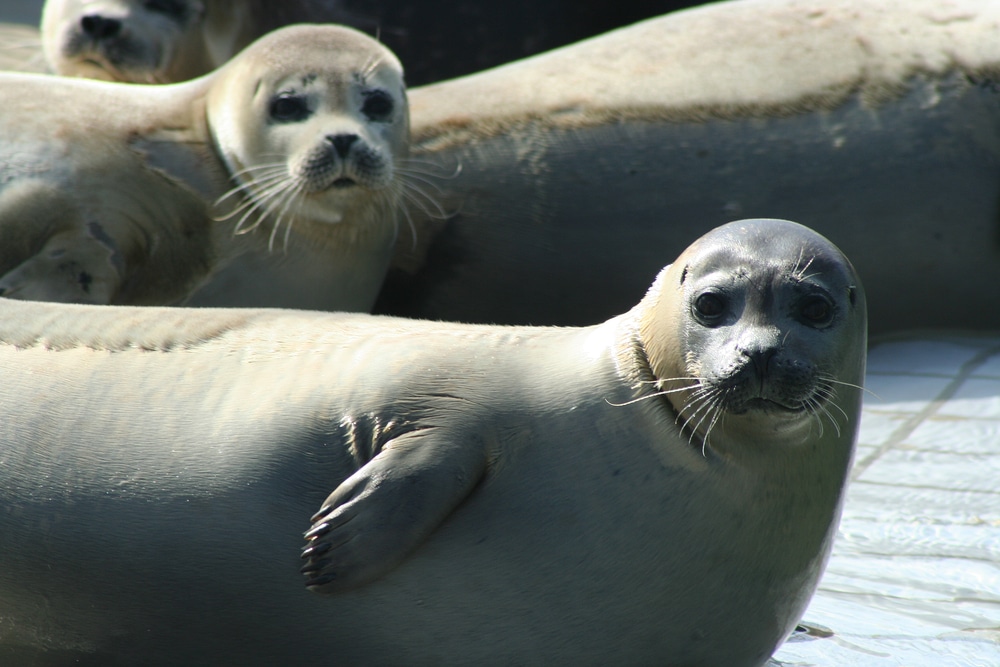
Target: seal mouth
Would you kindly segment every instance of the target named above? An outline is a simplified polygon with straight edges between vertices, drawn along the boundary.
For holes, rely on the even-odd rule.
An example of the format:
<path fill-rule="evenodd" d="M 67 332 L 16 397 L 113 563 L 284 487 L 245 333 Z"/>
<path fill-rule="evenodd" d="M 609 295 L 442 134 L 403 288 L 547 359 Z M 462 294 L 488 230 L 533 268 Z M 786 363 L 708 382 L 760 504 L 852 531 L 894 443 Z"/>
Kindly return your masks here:
<path fill-rule="evenodd" d="M 791 414 L 803 412 L 806 408 L 804 404 L 800 404 L 793 406 L 783 404 L 772 399 L 757 397 L 745 401 L 740 412 L 756 411 L 763 412 L 774 412 Z"/>
<path fill-rule="evenodd" d="M 356 181 L 354 179 L 347 177 L 341 177 L 334 180 L 331 184 L 331 188 L 341 189 L 351 187 L 357 185 Z"/>

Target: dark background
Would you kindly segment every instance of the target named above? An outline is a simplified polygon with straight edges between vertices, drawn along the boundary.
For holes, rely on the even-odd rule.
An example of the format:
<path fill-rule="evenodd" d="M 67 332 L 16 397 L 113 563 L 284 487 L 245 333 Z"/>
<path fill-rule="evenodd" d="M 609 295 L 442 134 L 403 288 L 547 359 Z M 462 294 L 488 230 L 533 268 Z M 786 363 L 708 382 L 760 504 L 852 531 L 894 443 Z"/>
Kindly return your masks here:
<path fill-rule="evenodd" d="M 474 72 L 568 44 L 644 19 L 702 3 L 691 2 L 636 0 L 340 0 L 343 21 L 379 38 L 396 53 L 405 67 L 407 84 L 415 86 Z M 43 0 L 0 0 L 0 20 L 38 25 Z"/>
<path fill-rule="evenodd" d="M 635 0 L 447 0 L 343 0 L 341 6 L 349 21 L 366 32 L 374 34 L 398 55 L 405 68 L 407 85 L 414 86 L 475 72 L 564 45 L 651 17 L 702 3 L 690 2 Z"/>

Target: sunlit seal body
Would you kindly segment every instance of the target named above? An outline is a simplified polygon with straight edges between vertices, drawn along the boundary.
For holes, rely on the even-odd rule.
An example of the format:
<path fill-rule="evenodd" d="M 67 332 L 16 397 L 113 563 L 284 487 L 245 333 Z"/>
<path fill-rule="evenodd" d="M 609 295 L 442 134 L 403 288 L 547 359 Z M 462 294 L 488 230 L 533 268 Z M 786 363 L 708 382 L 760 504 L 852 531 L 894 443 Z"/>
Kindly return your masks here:
<path fill-rule="evenodd" d="M 337 8 L 338 0 L 243 0 L 236 2 L 229 0 L 46 0 L 42 15 L 42 41 L 46 61 L 57 74 L 126 82 L 165 83 L 184 81 L 207 73 L 223 64 L 254 40 L 280 26 L 297 22 L 342 22 L 349 16 Z"/>
<path fill-rule="evenodd" d="M 588 328 L 489 327 L 355 315 L 280 311 L 109 308 L 0 301 L 0 360 L 7 370 L 0 392 L 9 414 L 0 421 L 0 652 L 41 660 L 52 654 L 104 664 L 187 665 L 360 664 L 595 664 L 760 665 L 792 627 L 816 586 L 833 538 L 858 421 L 866 342 L 864 297 L 851 266 L 829 242 L 791 222 L 761 220 L 734 223 L 703 237 L 662 273 L 646 297 L 627 314 Z"/>
<path fill-rule="evenodd" d="M 875 331 L 921 327 L 1000 327 L 1000 292 L 984 294 L 981 285 L 1000 283 L 1000 246 L 997 241 L 1000 170 L 1000 3 L 971 0 L 839 0 L 740 0 L 678 12 L 483 73 L 410 91 L 414 158 L 436 162 L 435 188 L 425 187 L 428 218 L 415 214 L 419 244 L 401 233 L 399 257 L 377 310 L 396 315 L 498 323 L 583 324 L 599 321 L 630 306 L 663 264 L 682 250 L 687 235 L 742 216 L 790 217 L 818 230 L 842 248 L 865 278 Z"/>
<path fill-rule="evenodd" d="M 399 162 L 407 153 L 408 121 L 400 63 L 377 42 L 351 29 L 333 26 L 294 26 L 268 34 L 219 71 L 189 82 L 164 86 L 144 86 L 14 74 L 0 77 L 0 291 L 14 298 L 76 302 L 138 304 L 243 305 L 368 310 L 382 281 L 396 231 L 400 187 Z"/>

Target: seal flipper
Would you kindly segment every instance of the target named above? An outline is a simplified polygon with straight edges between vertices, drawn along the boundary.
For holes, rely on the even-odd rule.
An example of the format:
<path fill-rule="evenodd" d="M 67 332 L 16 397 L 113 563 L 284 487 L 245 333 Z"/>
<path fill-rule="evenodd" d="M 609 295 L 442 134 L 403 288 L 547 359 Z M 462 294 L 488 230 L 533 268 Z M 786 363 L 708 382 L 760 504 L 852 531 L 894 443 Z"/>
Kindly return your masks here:
<path fill-rule="evenodd" d="M 308 544 L 301 556 L 307 561 L 301 572 L 307 577 L 306 586 L 314 592 L 333 593 L 370 582 L 398 565 L 466 498 L 485 473 L 488 459 L 486 448 L 467 441 L 456 440 L 454 431 L 433 427 L 409 432 L 389 441 L 379 454 L 341 484 L 324 502 L 321 510 L 312 517 L 313 528 L 305 534 Z"/>
<path fill-rule="evenodd" d="M 19 299 L 71 303 L 110 304 L 121 287 L 124 264 L 113 242 L 97 223 L 90 223 L 85 229 L 75 228 L 53 235 L 37 254 L 29 258 L 0 278 L 0 296 Z"/>

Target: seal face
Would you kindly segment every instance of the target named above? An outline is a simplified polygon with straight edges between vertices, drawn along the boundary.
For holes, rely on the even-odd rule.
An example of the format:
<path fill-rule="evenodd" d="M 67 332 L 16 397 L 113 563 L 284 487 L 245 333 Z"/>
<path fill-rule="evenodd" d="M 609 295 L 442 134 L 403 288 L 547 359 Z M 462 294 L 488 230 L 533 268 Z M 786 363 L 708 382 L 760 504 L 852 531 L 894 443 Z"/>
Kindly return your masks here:
<path fill-rule="evenodd" d="M 308 52 L 293 61 L 273 52 L 262 54 L 276 65 L 254 76 L 243 66 L 235 67 L 209 97 L 209 119 L 215 141 L 235 182 L 254 205 L 245 209 L 236 229 L 254 225 L 253 216 L 267 211 L 275 217 L 275 233 L 284 215 L 332 224 L 355 212 L 359 199 L 369 211 L 365 215 L 389 215 L 400 195 L 394 160 L 405 157 L 409 132 L 406 96 L 398 62 L 387 53 L 371 53 L 360 59 L 355 53 L 364 53 L 369 38 L 350 33 L 337 51 Z"/>
<path fill-rule="evenodd" d="M 206 72 L 219 63 L 203 63 L 210 60 L 204 31 L 206 6 L 214 3 L 194 0 L 46 0 L 42 19 L 43 43 L 50 66 L 57 74 L 126 82 L 161 83 L 188 79 Z"/>
<path fill-rule="evenodd" d="M 811 233 L 790 233 L 787 222 L 762 220 L 751 223 L 735 223 L 708 234 L 683 253 L 664 278 L 664 307 L 677 315 L 676 343 L 661 339 L 666 317 L 647 326 L 647 335 L 655 343 L 649 348 L 654 370 L 684 425 L 709 444 L 713 428 L 724 420 L 731 425 L 756 420 L 800 428 L 809 424 L 813 415 L 821 426 L 825 417 L 837 428 L 837 421 L 828 409 L 829 399 L 837 393 L 836 383 L 846 359 L 857 354 L 853 346 L 858 287 L 852 269 L 832 245 Z"/>
<path fill-rule="evenodd" d="M 338 25 L 299 25 L 270 32 L 217 71 L 194 80 L 167 86 L 148 86 L 6 74 L 0 95 L 6 111 L 0 130 L 0 293 L 12 298 L 97 303 L 271 306 L 347 310 L 369 310 L 381 283 L 395 239 L 404 192 L 400 165 L 408 151 L 408 110 L 402 68 L 391 52 L 361 33 Z"/>
<path fill-rule="evenodd" d="M 50 68 L 57 74 L 123 82 L 146 83 L 174 83 L 203 75 L 224 64 L 254 40 L 280 27 L 298 23 L 356 23 L 355 17 L 341 9 L 339 0 L 167 0 L 46 0 L 42 16 L 42 47 Z"/>

